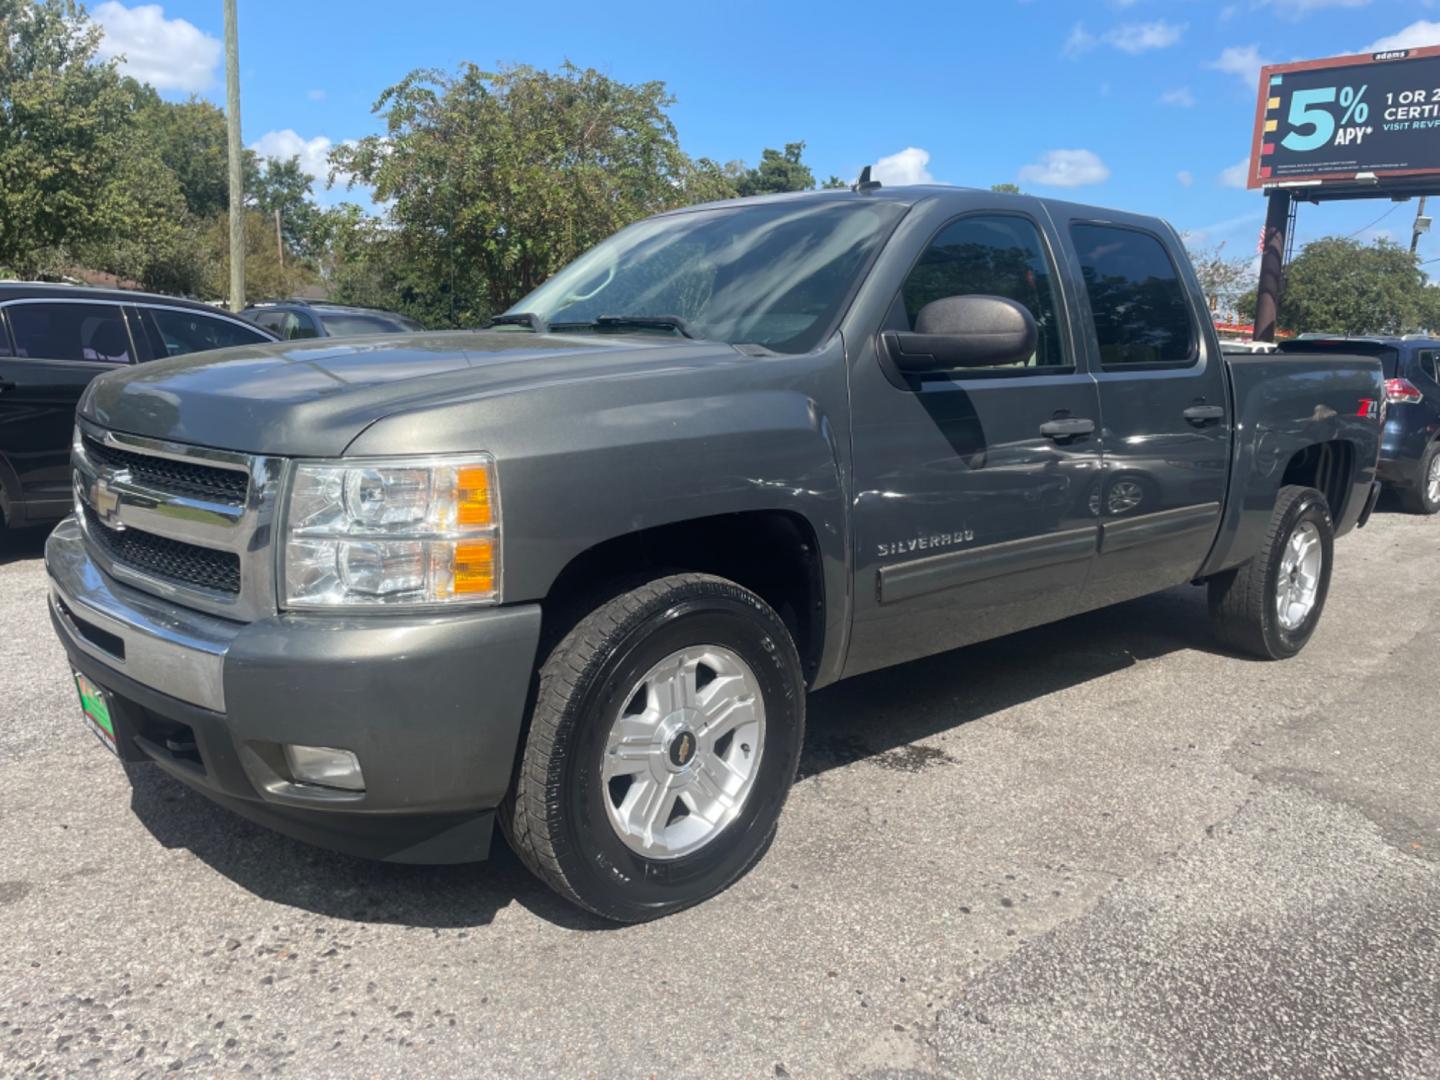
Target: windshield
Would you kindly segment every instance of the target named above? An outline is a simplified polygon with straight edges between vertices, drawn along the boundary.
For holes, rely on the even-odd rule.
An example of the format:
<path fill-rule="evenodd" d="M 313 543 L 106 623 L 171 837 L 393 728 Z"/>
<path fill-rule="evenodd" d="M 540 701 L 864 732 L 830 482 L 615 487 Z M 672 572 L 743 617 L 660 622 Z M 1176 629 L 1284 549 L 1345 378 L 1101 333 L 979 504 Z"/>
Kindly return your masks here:
<path fill-rule="evenodd" d="M 901 204 L 875 200 L 834 202 L 805 201 L 765 203 L 675 214 L 636 223 L 587 252 L 509 310 L 534 314 L 558 331 L 609 316 L 676 316 L 693 336 L 735 344 L 756 344 L 780 352 L 806 352 L 818 346 L 831 329 L 869 260 L 907 208 Z"/>

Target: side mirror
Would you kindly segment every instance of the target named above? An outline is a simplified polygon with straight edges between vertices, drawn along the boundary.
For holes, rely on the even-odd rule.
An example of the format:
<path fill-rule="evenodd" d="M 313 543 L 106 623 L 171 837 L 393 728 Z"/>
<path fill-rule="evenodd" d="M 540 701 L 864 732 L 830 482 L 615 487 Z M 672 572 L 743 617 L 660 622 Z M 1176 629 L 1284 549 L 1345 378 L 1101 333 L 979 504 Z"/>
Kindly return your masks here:
<path fill-rule="evenodd" d="M 882 338 L 889 357 L 898 369 L 909 374 L 933 373 L 956 369 L 1000 366 L 1028 360 L 1035 351 L 1038 340 L 1038 328 L 1029 310 L 1015 301 L 991 295 L 964 295 L 943 298 L 927 304 L 916 316 L 914 332 L 885 331 Z"/>

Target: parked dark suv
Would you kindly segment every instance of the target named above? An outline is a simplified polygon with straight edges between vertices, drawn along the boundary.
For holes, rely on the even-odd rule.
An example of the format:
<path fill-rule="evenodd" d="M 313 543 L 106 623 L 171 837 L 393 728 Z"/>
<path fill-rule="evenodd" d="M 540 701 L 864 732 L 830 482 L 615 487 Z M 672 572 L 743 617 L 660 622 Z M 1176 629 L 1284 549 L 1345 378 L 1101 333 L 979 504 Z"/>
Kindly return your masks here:
<path fill-rule="evenodd" d="M 72 510 L 70 457 L 75 408 L 83 390 L 95 376 L 115 368 L 158 358 L 239 345 L 271 342 L 274 336 L 225 312 L 202 303 L 158 295 L 53 284 L 0 282 L 0 526 L 53 522 Z"/>
<path fill-rule="evenodd" d="M 369 334 L 412 332 L 424 329 L 417 322 L 399 314 L 379 309 L 324 302 L 309 302 L 302 299 L 256 302 L 241 313 L 242 317 L 270 331 L 285 340 L 325 337 L 344 337 Z"/>
<path fill-rule="evenodd" d="M 1399 337 L 1335 337 L 1305 339 L 1280 344 L 1281 352 L 1332 353 L 1371 355 L 1381 360 L 1386 380 L 1387 415 L 1378 472 L 1386 487 L 1398 494 L 1406 510 L 1429 515 L 1440 512 L 1440 338 L 1416 336 Z"/>

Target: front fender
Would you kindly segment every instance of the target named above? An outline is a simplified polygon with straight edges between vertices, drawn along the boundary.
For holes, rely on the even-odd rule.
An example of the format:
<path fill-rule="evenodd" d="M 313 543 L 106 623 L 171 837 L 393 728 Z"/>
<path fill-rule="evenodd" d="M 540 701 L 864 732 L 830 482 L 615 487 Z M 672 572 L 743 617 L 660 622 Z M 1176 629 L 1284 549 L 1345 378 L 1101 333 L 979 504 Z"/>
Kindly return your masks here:
<path fill-rule="evenodd" d="M 847 487 L 849 438 L 843 348 L 838 337 L 822 351 L 802 356 L 736 357 L 736 361 L 541 386 L 385 418 L 364 431 L 346 451 L 347 455 L 486 450 L 496 456 L 500 490 L 504 602 L 541 601 L 570 561 L 597 545 L 642 530 L 718 515 L 764 510 L 793 512 L 806 520 L 817 538 L 826 594 L 826 663 L 832 648 L 843 649 L 849 617 Z"/>

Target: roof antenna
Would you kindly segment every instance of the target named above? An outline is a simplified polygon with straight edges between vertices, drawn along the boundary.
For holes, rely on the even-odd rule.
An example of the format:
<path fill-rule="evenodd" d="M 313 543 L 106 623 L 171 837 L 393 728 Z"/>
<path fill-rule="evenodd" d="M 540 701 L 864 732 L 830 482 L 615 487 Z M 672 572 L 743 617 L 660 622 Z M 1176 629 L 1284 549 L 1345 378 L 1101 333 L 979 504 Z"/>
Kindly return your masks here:
<path fill-rule="evenodd" d="M 852 185 L 852 191 L 859 192 L 864 192 L 878 189 L 882 187 L 882 183 L 871 179 L 871 165 L 865 165 L 862 169 L 856 183 Z"/>

